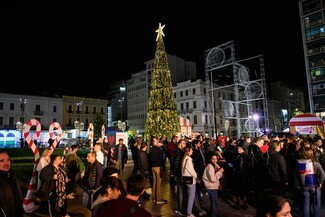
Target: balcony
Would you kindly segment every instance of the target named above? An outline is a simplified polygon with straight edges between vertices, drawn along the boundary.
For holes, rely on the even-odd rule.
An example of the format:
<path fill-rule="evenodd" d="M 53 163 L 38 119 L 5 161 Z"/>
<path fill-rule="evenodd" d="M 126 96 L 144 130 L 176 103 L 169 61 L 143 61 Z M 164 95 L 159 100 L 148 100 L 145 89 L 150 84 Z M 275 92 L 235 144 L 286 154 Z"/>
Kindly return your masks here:
<path fill-rule="evenodd" d="M 319 111 L 323 111 L 325 108 L 325 103 L 316 103 L 315 102 L 314 107 L 315 112 Z"/>
<path fill-rule="evenodd" d="M 177 111 L 177 113 L 181 114 L 186 113 L 192 113 L 193 111 L 193 109 L 191 108 L 187 108 L 189 109 L 182 109 Z"/>
<path fill-rule="evenodd" d="M 42 116 L 44 112 L 42 111 L 34 111 L 33 114 L 38 116 Z"/>

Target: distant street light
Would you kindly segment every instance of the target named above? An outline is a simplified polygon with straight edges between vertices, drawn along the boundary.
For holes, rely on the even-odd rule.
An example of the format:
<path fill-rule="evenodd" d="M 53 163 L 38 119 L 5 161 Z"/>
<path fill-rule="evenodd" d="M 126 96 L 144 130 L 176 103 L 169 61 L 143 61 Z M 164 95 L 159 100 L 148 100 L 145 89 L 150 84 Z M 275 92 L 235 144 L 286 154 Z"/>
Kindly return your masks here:
<path fill-rule="evenodd" d="M 24 126 L 21 122 L 17 122 L 16 124 L 16 128 L 19 133 L 20 131 L 20 140 L 21 148 L 23 148 L 24 144 L 23 134 Z"/>
<path fill-rule="evenodd" d="M 21 98 L 19 99 L 20 103 L 20 109 L 22 113 L 20 120 L 20 122 L 24 123 L 24 121 L 25 123 L 24 118 L 25 104 L 27 103 L 27 99 L 23 98 Z"/>
<path fill-rule="evenodd" d="M 123 113 L 123 107 L 124 97 L 120 98 L 119 100 L 121 111 L 121 121 L 123 121 L 122 117 Z"/>

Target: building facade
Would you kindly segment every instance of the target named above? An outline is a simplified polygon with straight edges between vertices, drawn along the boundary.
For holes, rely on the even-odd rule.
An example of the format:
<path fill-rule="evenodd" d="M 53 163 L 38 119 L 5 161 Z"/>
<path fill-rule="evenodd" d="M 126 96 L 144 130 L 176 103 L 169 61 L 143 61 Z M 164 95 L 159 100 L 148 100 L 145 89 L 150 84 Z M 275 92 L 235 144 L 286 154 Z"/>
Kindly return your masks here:
<path fill-rule="evenodd" d="M 303 44 L 305 61 L 309 103 L 310 109 L 310 113 L 314 114 L 321 118 L 325 121 L 325 27 L 324 29 L 325 21 L 324 17 L 325 15 L 325 0 L 303 0 L 299 2 L 300 20 L 301 24 Z"/>
<path fill-rule="evenodd" d="M 82 131 L 87 130 L 89 123 L 93 123 L 98 114 L 106 124 L 107 122 L 107 100 L 70 96 L 63 96 L 49 97 L 30 95 L 22 95 L 7 93 L 0 93 L 0 147 L 17 147 L 17 141 L 23 137 L 24 124 L 26 124 L 29 120 L 34 119 L 38 120 L 41 125 L 41 135 L 37 140 L 41 143 L 46 143 L 49 138 L 49 127 L 54 122 L 58 122 L 63 131 L 62 138 L 76 138 Z M 31 131 L 35 132 L 35 127 L 31 127 Z"/>

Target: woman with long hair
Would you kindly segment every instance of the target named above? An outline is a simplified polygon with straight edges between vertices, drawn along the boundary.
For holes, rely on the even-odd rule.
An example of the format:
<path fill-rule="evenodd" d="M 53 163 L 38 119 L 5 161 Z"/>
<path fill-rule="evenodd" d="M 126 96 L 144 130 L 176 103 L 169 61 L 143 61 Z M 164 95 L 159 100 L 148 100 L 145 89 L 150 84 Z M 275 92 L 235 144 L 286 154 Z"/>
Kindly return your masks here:
<path fill-rule="evenodd" d="M 43 195 L 49 196 L 49 216 L 54 217 L 55 215 L 55 211 L 56 207 L 60 207 L 60 212 L 62 217 L 70 217 L 67 213 L 67 200 L 66 187 L 68 180 L 68 178 L 66 170 L 62 164 L 62 159 L 60 155 L 56 154 L 55 155 L 51 155 L 51 159 L 50 164 L 42 169 L 40 175 L 40 179 L 42 183 L 40 189 Z M 48 187 L 44 188 L 42 187 L 43 185 Z"/>
<path fill-rule="evenodd" d="M 190 217 L 194 217 L 193 213 L 192 215 L 192 210 L 195 197 L 196 188 L 196 184 L 197 174 L 194 168 L 193 162 L 191 156 L 193 154 L 193 150 L 192 147 L 185 147 L 184 150 L 184 155 L 182 161 L 182 176 L 189 177 L 191 178 L 191 183 L 183 183 L 186 185 L 187 189 L 187 216 Z"/>
<path fill-rule="evenodd" d="M 208 156 L 209 158 L 209 162 L 206 166 L 204 170 L 203 177 L 203 181 L 206 189 L 209 196 L 210 204 L 210 216 L 213 217 L 217 216 L 217 207 L 218 195 L 218 191 L 220 184 L 219 180 L 223 175 L 224 169 L 220 167 L 217 163 L 218 159 L 218 155 L 215 153 L 213 153 Z"/>
<path fill-rule="evenodd" d="M 314 172 L 315 179 L 315 183 L 311 183 L 308 185 L 303 185 L 304 198 L 304 202 L 303 209 L 304 217 L 310 217 L 312 212 L 314 217 L 318 217 L 320 216 L 321 196 L 321 190 L 325 177 L 325 173 L 321 165 L 316 160 L 314 155 L 314 151 L 311 148 L 307 147 L 302 150 L 301 154 L 301 158 L 304 159 L 308 159 L 312 161 L 312 164 Z M 299 180 L 302 181 L 304 180 Z"/>
<path fill-rule="evenodd" d="M 42 155 L 40 159 L 38 164 L 37 165 L 36 170 L 38 171 L 38 175 L 37 190 L 40 188 L 41 184 L 40 178 L 39 177 L 41 170 L 45 167 L 50 164 L 50 160 L 51 160 L 50 156 L 52 155 L 53 151 L 50 147 L 43 149 Z"/>

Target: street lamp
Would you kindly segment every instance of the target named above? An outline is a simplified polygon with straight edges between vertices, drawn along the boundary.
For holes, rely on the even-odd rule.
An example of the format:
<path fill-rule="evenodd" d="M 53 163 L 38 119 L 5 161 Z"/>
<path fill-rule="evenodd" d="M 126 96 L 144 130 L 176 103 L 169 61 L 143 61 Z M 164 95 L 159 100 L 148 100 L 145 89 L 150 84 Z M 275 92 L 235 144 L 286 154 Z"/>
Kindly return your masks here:
<path fill-rule="evenodd" d="M 24 125 L 20 122 L 18 121 L 16 124 L 16 128 L 19 133 L 20 131 L 20 141 L 21 147 L 22 149 L 24 144 L 23 135 Z"/>
<path fill-rule="evenodd" d="M 20 119 L 20 122 L 24 123 L 24 116 L 25 104 L 27 103 L 27 99 L 23 98 L 21 98 L 19 99 L 20 103 L 20 110 L 22 111 L 22 115 Z"/>
<path fill-rule="evenodd" d="M 123 107 L 124 97 L 120 98 L 119 100 L 121 111 L 121 121 L 123 121 L 122 117 L 123 111 Z"/>
<path fill-rule="evenodd" d="M 84 123 L 82 122 L 75 121 L 74 124 L 75 129 L 77 129 L 78 133 L 78 138 L 80 138 L 80 130 L 81 132 L 84 128 Z"/>
<path fill-rule="evenodd" d="M 83 103 L 83 101 L 79 101 L 78 103 L 77 101 L 77 111 L 78 113 L 81 112 L 81 107 Z"/>

